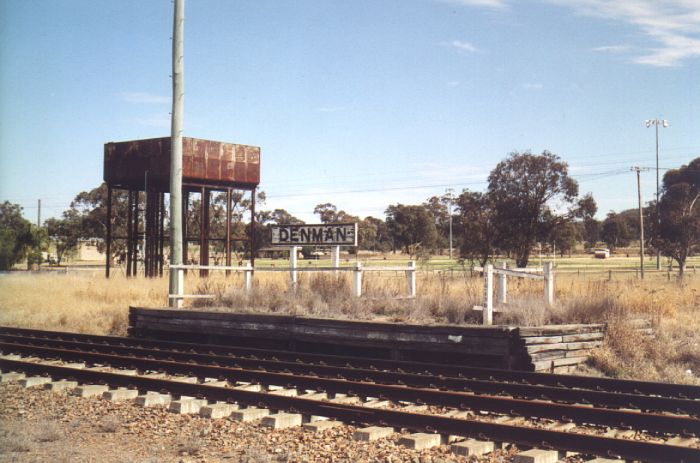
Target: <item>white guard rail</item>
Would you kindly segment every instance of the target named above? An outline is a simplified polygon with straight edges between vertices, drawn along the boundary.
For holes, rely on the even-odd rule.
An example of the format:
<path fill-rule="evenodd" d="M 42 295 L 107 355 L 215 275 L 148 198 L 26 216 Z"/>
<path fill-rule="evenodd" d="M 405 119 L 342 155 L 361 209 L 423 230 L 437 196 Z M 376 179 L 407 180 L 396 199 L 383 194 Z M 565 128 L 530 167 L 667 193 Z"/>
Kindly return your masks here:
<path fill-rule="evenodd" d="M 483 325 L 492 325 L 494 308 L 493 297 L 493 274 L 498 275 L 498 279 L 497 304 L 502 305 L 507 303 L 507 276 L 533 279 L 544 280 L 544 295 L 545 303 L 549 306 L 554 305 L 554 268 L 552 262 L 546 262 L 543 268 L 527 268 L 507 269 L 507 262 L 500 262 L 496 268 L 491 264 L 488 264 L 483 267 L 474 267 L 475 271 L 484 273 L 484 306 L 475 306 L 474 310 L 483 311 Z"/>
<path fill-rule="evenodd" d="M 252 267 L 249 262 L 244 266 L 169 265 L 170 271 L 178 271 L 179 290 L 174 294 L 168 294 L 169 302 L 174 302 L 173 307 L 182 307 L 183 299 L 208 298 L 214 298 L 214 295 L 186 294 L 184 286 L 184 274 L 186 270 L 206 270 L 231 272 L 244 274 L 244 288 L 247 293 L 252 292 L 254 273 L 259 272 L 288 272 L 290 276 L 290 291 L 295 291 L 297 287 L 297 272 L 335 272 L 352 272 L 352 294 L 357 297 L 362 297 L 362 280 L 364 272 L 405 272 L 407 287 L 407 297 L 416 298 L 416 265 L 414 261 L 409 261 L 407 267 L 394 266 L 390 267 L 379 266 L 373 267 L 364 267 L 360 261 L 356 263 L 351 267 L 330 266 L 324 267 L 296 267 L 296 259 L 293 259 L 289 268 L 271 267 Z"/>

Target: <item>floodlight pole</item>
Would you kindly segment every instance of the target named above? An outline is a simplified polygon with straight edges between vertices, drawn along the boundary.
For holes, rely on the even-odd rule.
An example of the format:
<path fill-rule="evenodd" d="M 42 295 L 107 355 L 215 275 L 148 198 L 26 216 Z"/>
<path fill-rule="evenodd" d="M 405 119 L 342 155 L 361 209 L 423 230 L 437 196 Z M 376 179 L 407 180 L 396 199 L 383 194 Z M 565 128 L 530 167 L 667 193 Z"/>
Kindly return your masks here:
<path fill-rule="evenodd" d="M 171 142 L 170 195 L 170 266 L 183 265 L 182 205 L 182 132 L 184 109 L 184 51 L 183 42 L 184 20 L 184 0 L 174 0 L 173 40 L 172 59 L 172 85 Z M 182 270 L 176 270 L 170 269 L 169 276 L 169 295 L 182 294 L 183 281 L 184 275 Z M 169 305 L 174 308 L 182 307 L 182 298 L 170 298 Z"/>

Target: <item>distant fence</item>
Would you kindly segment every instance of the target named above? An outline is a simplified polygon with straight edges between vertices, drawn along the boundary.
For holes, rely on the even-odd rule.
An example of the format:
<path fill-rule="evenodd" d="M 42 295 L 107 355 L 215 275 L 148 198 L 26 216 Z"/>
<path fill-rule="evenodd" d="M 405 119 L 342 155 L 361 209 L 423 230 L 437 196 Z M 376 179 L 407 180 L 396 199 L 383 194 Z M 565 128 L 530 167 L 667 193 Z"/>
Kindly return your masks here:
<path fill-rule="evenodd" d="M 574 269 L 558 268 L 557 273 L 563 275 L 576 276 L 584 278 L 589 277 L 598 276 L 602 279 L 606 279 L 611 281 L 621 277 L 641 279 L 641 273 L 639 268 L 597 269 Z M 678 269 L 660 269 L 644 268 L 645 278 L 662 278 L 668 281 L 679 275 Z M 685 269 L 684 275 L 687 276 L 697 275 L 697 270 L 695 266 L 690 266 Z"/>
<path fill-rule="evenodd" d="M 298 286 L 297 272 L 331 272 L 335 274 L 342 272 L 352 272 L 352 294 L 356 297 L 362 297 L 362 284 L 363 274 L 367 272 L 405 272 L 408 298 L 415 298 L 417 293 L 416 280 L 416 265 L 414 261 L 409 261 L 407 267 L 365 267 L 359 261 L 351 267 L 300 267 L 292 266 L 288 268 L 274 267 L 252 267 L 249 262 L 244 266 L 214 266 L 192 265 L 170 265 L 169 269 L 179 272 L 179 278 L 180 286 L 174 294 L 168 294 L 168 300 L 174 302 L 173 307 L 182 307 L 184 299 L 212 299 L 216 296 L 205 294 L 185 294 L 185 270 L 199 270 L 203 272 L 214 271 L 223 271 L 227 273 L 242 273 L 244 277 L 244 290 L 249 294 L 253 288 L 254 274 L 258 272 L 282 272 L 289 273 L 289 291 L 295 291 Z"/>

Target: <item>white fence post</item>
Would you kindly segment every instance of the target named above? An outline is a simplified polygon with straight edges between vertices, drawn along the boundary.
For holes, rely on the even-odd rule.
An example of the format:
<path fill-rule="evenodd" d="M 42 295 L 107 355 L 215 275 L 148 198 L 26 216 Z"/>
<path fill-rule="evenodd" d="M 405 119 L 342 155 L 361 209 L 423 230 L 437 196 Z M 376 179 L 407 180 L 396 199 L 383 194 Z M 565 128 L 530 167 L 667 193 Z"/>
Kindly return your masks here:
<path fill-rule="evenodd" d="M 406 271 L 406 275 L 408 291 L 408 297 L 412 298 L 416 298 L 416 266 L 415 261 L 409 261 L 408 264 L 409 270 Z"/>
<path fill-rule="evenodd" d="M 545 301 L 547 305 L 552 306 L 554 303 L 554 268 L 552 262 L 546 262 L 544 265 L 544 291 Z"/>
<path fill-rule="evenodd" d="M 297 272 L 296 270 L 297 266 L 297 262 L 298 246 L 291 246 L 290 249 L 290 291 L 296 291 L 297 283 Z"/>
<path fill-rule="evenodd" d="M 182 297 L 185 293 L 184 285 L 185 283 L 185 274 L 184 269 L 177 269 L 176 271 L 178 276 L 177 287 L 176 297 L 174 301 L 173 307 L 178 309 L 183 307 L 184 298 Z"/>
<path fill-rule="evenodd" d="M 357 297 L 361 297 L 362 293 L 362 265 L 359 261 L 355 265 L 353 272 L 353 286 L 352 284 L 353 295 Z"/>
<path fill-rule="evenodd" d="M 340 246 L 335 246 L 331 248 L 331 266 L 335 268 L 341 267 L 340 266 Z M 333 274 L 338 275 L 339 271 L 335 271 Z"/>
<path fill-rule="evenodd" d="M 507 303 L 507 277 L 505 273 L 498 273 L 498 280 L 497 303 L 499 305 Z M 503 261 L 505 262 L 500 262 L 498 267 L 501 269 L 507 269 L 507 262 Z"/>
<path fill-rule="evenodd" d="M 483 322 L 484 325 L 493 325 L 493 264 L 486 264 L 484 267 L 484 293 Z"/>
<path fill-rule="evenodd" d="M 244 280 L 245 290 L 246 294 L 250 294 L 252 290 L 253 276 L 253 268 L 250 262 L 247 262 L 246 267 L 244 271 Z"/>

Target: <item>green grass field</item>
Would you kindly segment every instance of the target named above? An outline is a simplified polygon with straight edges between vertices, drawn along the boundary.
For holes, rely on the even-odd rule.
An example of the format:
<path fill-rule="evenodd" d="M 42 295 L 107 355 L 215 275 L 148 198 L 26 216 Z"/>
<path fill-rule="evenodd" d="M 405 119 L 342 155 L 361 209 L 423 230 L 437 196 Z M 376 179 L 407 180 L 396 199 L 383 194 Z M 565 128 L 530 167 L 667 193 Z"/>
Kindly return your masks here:
<path fill-rule="evenodd" d="M 562 258 L 549 256 L 533 256 L 530 260 L 528 267 L 540 267 L 544 261 L 554 261 L 557 269 L 566 272 L 582 272 L 593 271 L 597 272 L 618 271 L 628 271 L 633 272 L 639 268 L 639 257 L 614 256 L 606 259 L 597 259 L 590 255 L 577 255 Z M 341 266 L 352 266 L 359 261 L 365 266 L 388 266 L 405 267 L 411 259 L 407 256 L 390 254 L 373 256 L 361 254 L 359 256 L 353 255 L 341 255 Z M 417 261 L 420 268 L 426 270 L 457 270 L 468 269 L 472 266 L 468 260 L 462 264 L 458 259 L 450 259 L 445 256 L 434 256 L 426 261 Z M 289 259 L 263 259 L 259 258 L 255 260 L 256 267 L 289 267 Z M 297 265 L 301 267 L 330 267 L 330 260 L 327 256 L 320 259 L 299 259 Z M 688 259 L 686 267 L 688 273 L 692 273 L 695 268 L 700 268 L 700 256 L 695 256 Z M 656 262 L 655 258 L 646 257 L 644 264 L 645 271 L 656 271 Z M 661 271 L 666 273 L 671 263 L 669 259 L 662 257 L 661 262 Z M 506 260 L 510 268 L 515 265 L 513 260 L 505 259 L 496 259 L 499 261 Z M 676 263 L 672 262 L 674 271 L 678 270 Z"/>

